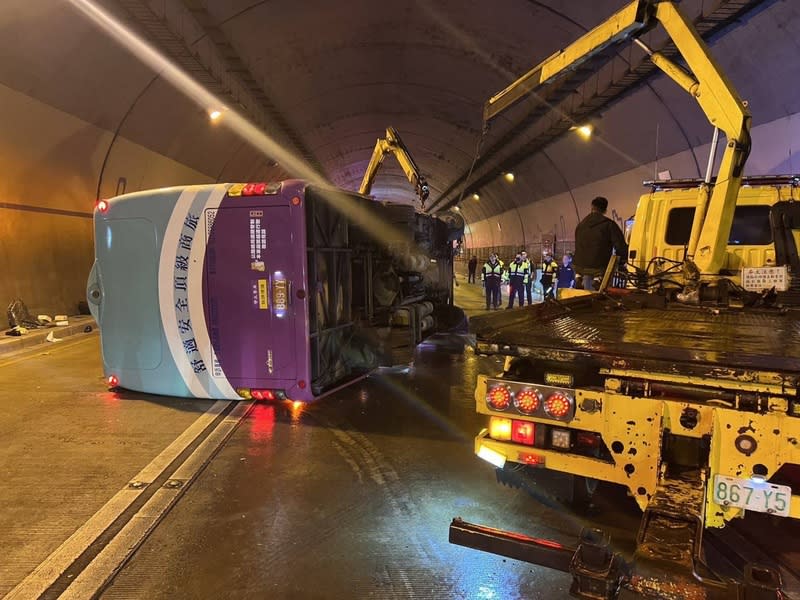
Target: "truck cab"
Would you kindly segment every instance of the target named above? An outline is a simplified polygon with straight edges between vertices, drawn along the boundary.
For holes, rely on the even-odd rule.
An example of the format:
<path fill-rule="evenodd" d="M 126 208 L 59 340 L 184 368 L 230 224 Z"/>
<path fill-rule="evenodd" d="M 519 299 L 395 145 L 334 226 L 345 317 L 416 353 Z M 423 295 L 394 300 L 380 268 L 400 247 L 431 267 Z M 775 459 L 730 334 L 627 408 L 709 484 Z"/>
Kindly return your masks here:
<path fill-rule="evenodd" d="M 644 182 L 652 189 L 640 198 L 630 232 L 628 265 L 652 275 L 667 270 L 685 260 L 696 206 L 697 190 L 702 181 L 685 180 Z M 734 213 L 725 256 L 720 273 L 741 285 L 742 268 L 776 267 L 777 262 L 770 216 L 774 205 L 780 202 L 792 202 L 800 200 L 800 180 L 797 176 L 743 177 Z"/>

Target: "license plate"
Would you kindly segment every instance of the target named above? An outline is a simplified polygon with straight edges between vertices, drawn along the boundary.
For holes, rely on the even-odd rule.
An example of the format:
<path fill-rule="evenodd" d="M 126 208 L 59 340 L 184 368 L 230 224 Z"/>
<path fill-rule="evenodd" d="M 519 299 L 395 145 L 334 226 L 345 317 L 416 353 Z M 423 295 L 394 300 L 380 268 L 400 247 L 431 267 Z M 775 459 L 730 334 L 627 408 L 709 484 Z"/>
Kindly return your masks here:
<path fill-rule="evenodd" d="M 286 311 L 288 301 L 287 292 L 287 281 L 282 279 L 275 279 L 273 282 L 273 305 L 277 311 Z"/>
<path fill-rule="evenodd" d="M 713 501 L 722 506 L 729 506 L 742 508 L 748 510 L 784 516 L 789 516 L 792 492 L 791 487 L 763 482 L 755 482 L 751 480 L 730 477 L 717 474 L 714 479 L 713 494 Z"/>

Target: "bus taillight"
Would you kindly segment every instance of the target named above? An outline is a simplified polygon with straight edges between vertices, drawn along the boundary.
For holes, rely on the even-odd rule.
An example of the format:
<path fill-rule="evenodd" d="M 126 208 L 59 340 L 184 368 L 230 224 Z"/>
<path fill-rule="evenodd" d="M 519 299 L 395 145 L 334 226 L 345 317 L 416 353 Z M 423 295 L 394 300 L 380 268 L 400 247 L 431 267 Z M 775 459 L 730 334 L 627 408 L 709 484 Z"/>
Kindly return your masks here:
<path fill-rule="evenodd" d="M 251 389 L 250 393 L 252 397 L 257 400 L 274 401 L 276 398 L 276 394 L 271 390 L 267 390 Z"/>
<path fill-rule="evenodd" d="M 114 388 L 118 386 L 119 382 L 119 381 L 116 375 L 112 374 L 108 376 L 107 381 L 109 387 Z"/>
<path fill-rule="evenodd" d="M 99 200 L 96 204 L 96 209 L 101 213 L 105 213 L 108 211 L 109 207 L 109 203 L 105 200 Z"/>

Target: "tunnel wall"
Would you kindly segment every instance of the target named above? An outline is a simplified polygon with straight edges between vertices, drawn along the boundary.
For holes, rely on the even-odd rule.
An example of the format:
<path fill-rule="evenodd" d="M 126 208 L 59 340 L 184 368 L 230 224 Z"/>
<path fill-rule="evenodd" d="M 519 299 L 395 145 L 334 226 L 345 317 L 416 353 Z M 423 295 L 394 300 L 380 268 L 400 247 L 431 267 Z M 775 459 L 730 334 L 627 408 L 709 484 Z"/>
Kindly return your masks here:
<path fill-rule="evenodd" d="M 0 307 L 5 309 L 13 298 L 21 298 L 33 314 L 76 314 L 79 301 L 85 299 L 85 285 L 93 260 L 92 214 L 97 192 L 99 172 L 114 134 L 0 84 L 0 105 L 11 118 L 0 119 L 0 159 L 3 169 L 0 178 L 0 265 L 3 275 L 0 281 Z M 120 137 L 115 142 L 104 172 L 101 198 L 118 193 L 168 185 L 211 182 L 212 177 Z"/>
<path fill-rule="evenodd" d="M 646 191 L 641 182 L 655 178 L 656 166 L 652 161 L 641 166 L 541 200 L 521 205 L 519 209 L 510 210 L 490 218 L 471 223 L 464 242 L 469 250 L 522 247 L 535 248 L 540 245 L 543 236 L 554 235 L 558 241 L 574 242 L 574 231 L 579 219 L 588 215 L 592 198 L 599 195 L 607 197 L 610 203 L 607 214 L 622 226 L 625 220 L 634 214 L 639 197 Z M 753 149 L 746 165 L 745 175 L 774 175 L 800 172 L 800 112 L 756 127 L 752 129 Z M 657 168 L 659 172 L 669 170 L 673 179 L 697 177 L 697 167 L 691 152 L 695 154 L 700 165 L 705 169 L 710 143 L 660 159 Z M 526 172 L 522 167 L 514 185 L 525 185 Z M 568 173 L 580 169 L 579 164 L 565 164 L 563 170 Z M 717 158 L 718 163 L 725 146 L 720 143 Z"/>

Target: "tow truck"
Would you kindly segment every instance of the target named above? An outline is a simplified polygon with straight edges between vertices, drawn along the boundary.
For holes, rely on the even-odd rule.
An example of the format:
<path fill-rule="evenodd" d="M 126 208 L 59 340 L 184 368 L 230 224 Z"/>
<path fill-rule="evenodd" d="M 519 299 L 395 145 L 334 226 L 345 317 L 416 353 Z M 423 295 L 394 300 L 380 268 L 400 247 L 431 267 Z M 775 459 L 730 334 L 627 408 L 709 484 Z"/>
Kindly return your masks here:
<path fill-rule="evenodd" d="M 630 234 L 626 269 L 620 274 L 613 256 L 598 292 L 574 291 L 573 297 L 470 319 L 478 354 L 503 358 L 502 374 L 479 374 L 475 391 L 476 411 L 488 418 L 488 425 L 475 439 L 475 453 L 495 467 L 499 482 L 520 487 L 540 473 L 562 474 L 587 498 L 598 479 L 625 487 L 643 512 L 632 559 L 614 552 L 605 533 L 587 528 L 573 548 L 454 519 L 450 528 L 450 542 L 570 572 L 573 579 L 571 594 L 579 598 L 784 598 L 780 573 L 773 567 L 749 563 L 735 579 L 717 572 L 708 564 L 703 534 L 756 511 L 787 519 L 800 519 L 800 482 L 795 475 L 800 459 L 800 287 L 797 245 L 800 233 L 798 177 L 742 178 L 750 148 L 750 112 L 686 17 L 674 1 L 635 0 L 569 46 L 551 56 L 487 102 L 484 113 L 486 122 L 529 94 L 548 86 L 561 86 L 591 58 L 631 41 L 641 47 L 664 73 L 695 98 L 714 128 L 714 142 L 721 130 L 727 138 L 717 177 L 713 176 L 715 142 L 703 181 L 655 182 L 639 202 Z M 682 65 L 651 49 L 639 38 L 660 24 L 679 52 Z M 622 279 L 624 284 L 615 289 L 609 283 Z"/>

